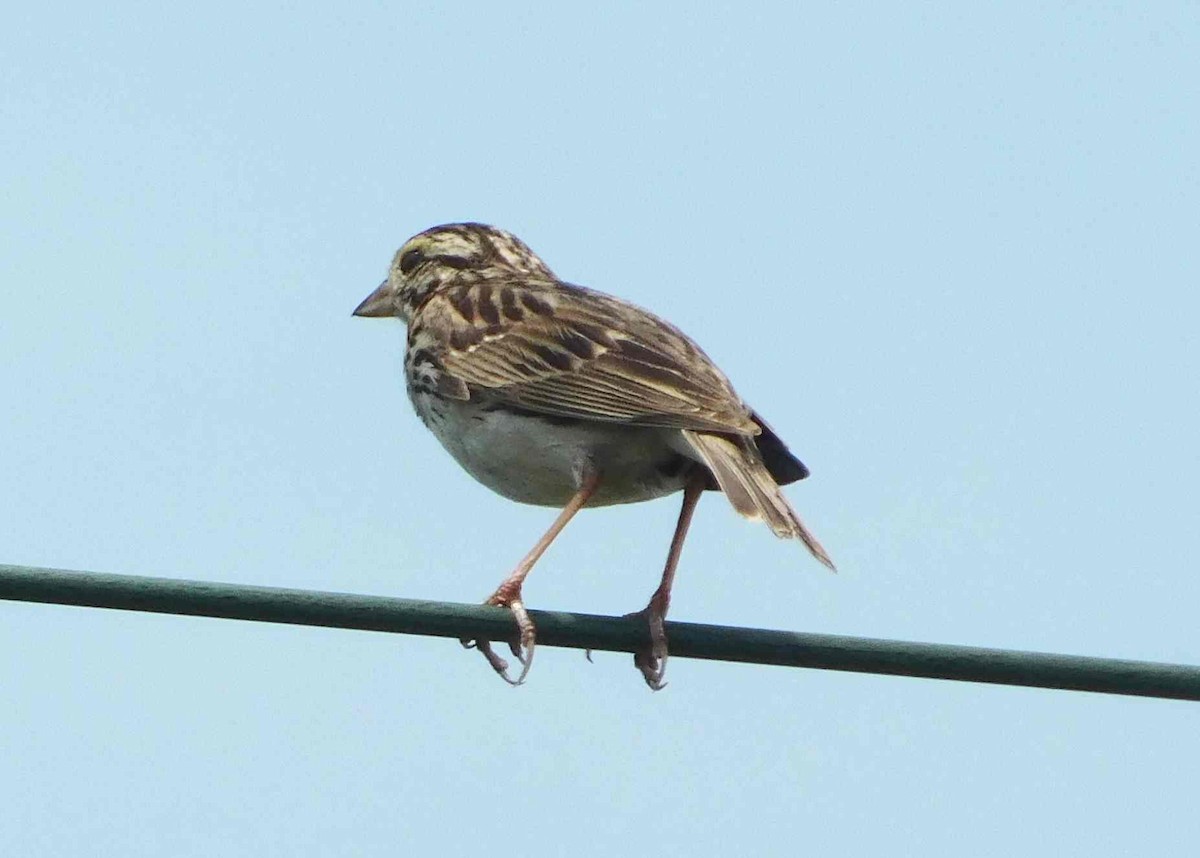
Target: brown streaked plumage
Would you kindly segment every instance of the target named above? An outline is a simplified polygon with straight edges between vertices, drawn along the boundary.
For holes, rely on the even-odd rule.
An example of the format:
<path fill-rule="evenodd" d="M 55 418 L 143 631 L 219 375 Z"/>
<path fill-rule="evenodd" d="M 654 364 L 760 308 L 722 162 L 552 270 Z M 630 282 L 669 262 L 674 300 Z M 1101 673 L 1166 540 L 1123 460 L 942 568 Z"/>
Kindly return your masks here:
<path fill-rule="evenodd" d="M 524 680 L 532 660 L 536 633 L 524 606 L 520 588 L 532 565 L 575 513 L 582 507 L 641 501 L 683 490 L 684 504 L 660 585 L 643 611 L 651 630 L 651 647 L 634 659 L 650 687 L 661 688 L 667 650 L 663 625 L 679 555 L 696 501 L 705 489 L 720 489 L 743 517 L 762 519 L 778 537 L 800 539 L 817 559 L 832 569 L 828 555 L 799 519 L 778 487 L 807 477 L 808 470 L 733 389 L 729 381 L 697 345 L 670 323 L 620 299 L 561 281 L 527 246 L 510 233 L 482 224 L 463 223 L 434 227 L 411 238 L 395 255 L 387 280 L 355 309 L 356 316 L 397 316 L 409 325 L 405 370 L 409 394 L 420 417 L 465 469 L 488 487 L 516 501 L 560 507 L 560 517 L 487 602 L 511 608 L 517 620 L 521 639 L 509 645 L 524 667 L 516 680 L 508 679 L 507 665 L 485 641 L 474 642 L 501 676 L 517 685 Z"/>

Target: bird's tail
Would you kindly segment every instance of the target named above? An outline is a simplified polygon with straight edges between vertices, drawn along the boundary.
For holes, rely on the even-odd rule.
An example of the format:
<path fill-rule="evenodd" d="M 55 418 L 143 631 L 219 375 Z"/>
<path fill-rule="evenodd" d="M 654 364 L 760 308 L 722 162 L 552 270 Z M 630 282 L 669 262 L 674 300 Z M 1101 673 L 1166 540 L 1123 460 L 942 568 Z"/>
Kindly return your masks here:
<path fill-rule="evenodd" d="M 819 542 L 807 529 L 790 505 L 764 464 L 761 456 L 750 439 L 735 438 L 699 431 L 683 430 L 684 436 L 715 477 L 722 490 L 738 513 L 747 518 L 763 520 L 779 538 L 799 538 L 817 560 L 836 572 L 835 566 Z"/>

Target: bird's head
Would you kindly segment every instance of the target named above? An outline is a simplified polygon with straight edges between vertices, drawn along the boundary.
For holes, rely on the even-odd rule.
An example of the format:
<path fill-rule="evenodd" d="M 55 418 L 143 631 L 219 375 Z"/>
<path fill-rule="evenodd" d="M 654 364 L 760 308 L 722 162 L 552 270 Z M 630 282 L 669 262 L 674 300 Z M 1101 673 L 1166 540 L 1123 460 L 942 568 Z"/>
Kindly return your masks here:
<path fill-rule="evenodd" d="M 432 227 L 410 238 L 395 254 L 386 280 L 355 309 L 354 315 L 368 317 L 396 316 L 406 322 L 429 295 L 443 286 L 515 277 L 555 280 L 553 273 L 531 249 L 511 233 L 488 225 L 473 223 L 458 223 Z"/>

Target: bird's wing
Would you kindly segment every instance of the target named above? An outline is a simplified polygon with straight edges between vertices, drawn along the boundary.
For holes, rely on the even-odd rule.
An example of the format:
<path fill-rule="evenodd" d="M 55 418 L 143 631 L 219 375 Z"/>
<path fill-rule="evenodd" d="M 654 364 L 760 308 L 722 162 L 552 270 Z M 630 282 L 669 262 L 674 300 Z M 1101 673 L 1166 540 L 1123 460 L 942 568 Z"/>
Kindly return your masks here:
<path fill-rule="evenodd" d="M 542 414 L 619 423 L 755 435 L 761 430 L 724 375 L 698 347 L 675 327 L 644 310 L 598 292 L 552 281 L 496 281 L 452 286 L 434 293 L 418 311 L 410 326 L 410 344 L 435 351 L 449 387 L 478 398 Z"/>

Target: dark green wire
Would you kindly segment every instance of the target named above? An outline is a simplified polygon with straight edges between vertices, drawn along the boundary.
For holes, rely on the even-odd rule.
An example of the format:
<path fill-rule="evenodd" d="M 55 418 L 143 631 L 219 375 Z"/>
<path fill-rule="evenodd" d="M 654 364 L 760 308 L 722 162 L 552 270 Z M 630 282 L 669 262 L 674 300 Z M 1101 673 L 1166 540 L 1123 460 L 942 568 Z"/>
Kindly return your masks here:
<path fill-rule="evenodd" d="M 672 657 L 716 660 L 1189 700 L 1200 700 L 1200 667 L 1184 665 L 686 623 L 669 621 L 666 626 Z M 516 629 L 508 612 L 496 607 L 151 577 L 115 575 L 0 564 L 0 598 L 8 600 L 469 639 L 506 640 Z M 530 611 L 538 630 L 538 645 L 631 653 L 647 642 L 645 626 L 632 619 L 560 612 Z"/>

